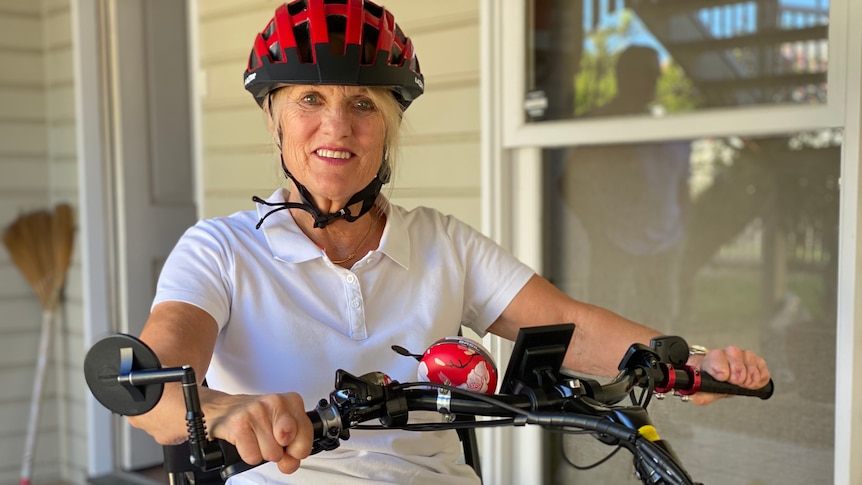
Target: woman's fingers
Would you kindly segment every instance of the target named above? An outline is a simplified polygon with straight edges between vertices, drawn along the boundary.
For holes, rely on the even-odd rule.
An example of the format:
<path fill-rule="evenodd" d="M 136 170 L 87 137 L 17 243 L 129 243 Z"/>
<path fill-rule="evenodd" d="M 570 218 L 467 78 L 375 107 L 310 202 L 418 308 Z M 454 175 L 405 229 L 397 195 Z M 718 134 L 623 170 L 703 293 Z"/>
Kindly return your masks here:
<path fill-rule="evenodd" d="M 280 414 L 274 419 L 272 433 L 281 448 L 281 457 L 277 460 L 279 469 L 284 473 L 292 473 L 298 468 L 301 460 L 309 456 L 312 448 L 313 434 L 312 425 L 306 414 L 303 401 L 298 394 L 290 394 L 282 395 L 285 400 L 284 412 Z"/>
<path fill-rule="evenodd" d="M 770 375 L 765 361 L 753 351 L 743 350 L 735 346 L 729 346 L 723 349 L 714 349 L 699 361 L 699 366 L 701 370 L 709 374 L 717 380 L 752 389 L 758 389 L 766 385 L 769 381 Z M 711 403 L 718 399 L 729 396 L 706 393 L 698 393 L 691 397 L 693 402 L 702 405 Z M 698 365 L 697 361 L 689 361 L 690 365 Z"/>
<path fill-rule="evenodd" d="M 256 465 L 261 463 L 264 459 L 258 440 L 257 434 L 254 430 L 254 422 L 246 416 L 232 418 L 229 424 L 225 422 L 229 429 L 228 434 L 223 438 L 235 445 L 242 460 L 251 465 Z M 213 429 L 214 434 L 216 429 Z"/>
<path fill-rule="evenodd" d="M 233 396 L 239 399 L 231 405 L 230 413 L 219 420 L 219 434 L 223 434 L 225 439 L 234 443 L 241 458 L 247 463 L 255 465 L 265 461 L 275 462 L 283 473 L 292 473 L 299 467 L 300 461 L 309 455 L 312 447 L 313 433 L 312 425 L 305 412 L 304 405 L 301 397 L 294 393 L 260 395 L 258 396 Z"/>
<path fill-rule="evenodd" d="M 749 379 L 743 386 L 758 389 L 767 385 L 771 377 L 765 360 L 753 352 L 749 351 L 746 351 L 746 361 L 749 371 Z"/>

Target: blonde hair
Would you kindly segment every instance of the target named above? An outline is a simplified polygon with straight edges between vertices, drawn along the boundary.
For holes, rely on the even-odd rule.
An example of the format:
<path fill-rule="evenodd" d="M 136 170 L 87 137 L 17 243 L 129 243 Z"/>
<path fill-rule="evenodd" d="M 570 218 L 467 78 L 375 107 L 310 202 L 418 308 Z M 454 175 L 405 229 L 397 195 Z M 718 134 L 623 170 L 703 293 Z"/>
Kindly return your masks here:
<path fill-rule="evenodd" d="M 400 129 L 403 116 L 403 109 L 389 89 L 381 87 L 367 87 L 369 97 L 382 115 L 385 129 L 384 138 L 384 151 L 382 164 L 378 173 L 381 180 L 388 181 L 392 178 L 396 165 L 396 161 L 400 145 Z M 280 128 L 276 120 L 280 118 L 284 97 L 299 85 L 286 85 L 267 94 L 262 106 L 266 116 L 269 130 L 279 154 L 281 153 L 281 141 Z"/>

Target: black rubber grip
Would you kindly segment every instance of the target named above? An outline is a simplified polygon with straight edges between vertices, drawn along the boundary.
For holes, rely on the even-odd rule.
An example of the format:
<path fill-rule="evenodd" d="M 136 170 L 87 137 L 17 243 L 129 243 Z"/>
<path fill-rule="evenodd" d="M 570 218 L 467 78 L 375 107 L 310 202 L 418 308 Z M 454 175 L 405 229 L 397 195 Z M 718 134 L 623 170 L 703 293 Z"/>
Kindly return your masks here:
<path fill-rule="evenodd" d="M 715 380 L 712 376 L 705 372 L 700 372 L 700 385 L 699 392 L 706 392 L 731 395 L 758 397 L 761 399 L 768 399 L 773 395 L 774 389 L 774 384 L 772 379 L 763 387 L 759 389 L 751 389 Z"/>
<path fill-rule="evenodd" d="M 234 445 L 218 438 L 217 442 L 222 452 L 224 465 L 220 473 L 222 480 L 226 480 L 233 475 L 243 472 L 265 463 L 264 461 L 254 466 L 243 461 Z M 322 436 L 323 432 L 319 415 L 316 410 L 305 412 L 313 424 L 314 438 L 316 440 Z"/>
<path fill-rule="evenodd" d="M 232 444 L 219 438 L 217 441 L 222 453 L 224 461 L 224 465 L 220 472 L 221 479 L 226 481 L 229 477 L 260 465 L 252 465 L 244 462 L 240 456 L 236 447 Z"/>

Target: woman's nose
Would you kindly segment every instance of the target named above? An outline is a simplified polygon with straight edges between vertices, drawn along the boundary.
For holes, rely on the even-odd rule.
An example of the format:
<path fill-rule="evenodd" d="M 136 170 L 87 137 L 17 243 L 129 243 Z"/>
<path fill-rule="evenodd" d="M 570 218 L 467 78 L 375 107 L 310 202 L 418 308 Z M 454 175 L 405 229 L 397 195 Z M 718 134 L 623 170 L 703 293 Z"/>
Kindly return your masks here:
<path fill-rule="evenodd" d="M 322 128 L 328 133 L 341 137 L 349 135 L 351 133 L 352 125 L 352 118 L 348 109 L 338 106 L 324 110 L 322 123 Z"/>

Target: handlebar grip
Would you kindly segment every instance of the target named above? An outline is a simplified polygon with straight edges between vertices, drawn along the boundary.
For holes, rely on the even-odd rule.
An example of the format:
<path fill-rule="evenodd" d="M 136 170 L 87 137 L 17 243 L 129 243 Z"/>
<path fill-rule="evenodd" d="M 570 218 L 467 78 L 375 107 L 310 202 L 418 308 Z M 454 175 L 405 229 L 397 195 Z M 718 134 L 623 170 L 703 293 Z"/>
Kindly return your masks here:
<path fill-rule="evenodd" d="M 249 464 L 243 461 L 234 445 L 224 440 L 216 439 L 218 445 L 222 453 L 224 464 L 221 469 L 220 474 L 222 480 L 226 481 L 229 477 L 256 467 L 266 462 L 265 461 L 254 465 Z M 312 423 L 313 429 L 313 438 L 316 442 L 323 434 L 320 416 L 316 410 L 305 412 Z"/>
<path fill-rule="evenodd" d="M 220 471 L 220 476 L 223 481 L 236 474 L 243 472 L 260 465 L 262 462 L 256 465 L 252 465 L 244 462 L 240 456 L 236 447 L 232 443 L 217 438 L 217 442 L 222 452 L 224 463 Z"/>
<path fill-rule="evenodd" d="M 769 398 L 773 395 L 774 389 L 774 384 L 772 379 L 763 387 L 759 389 L 751 389 L 732 384 L 726 382 L 718 381 L 706 372 L 700 371 L 700 385 L 699 392 L 707 392 L 721 394 L 746 396 L 757 397 L 764 400 Z"/>

